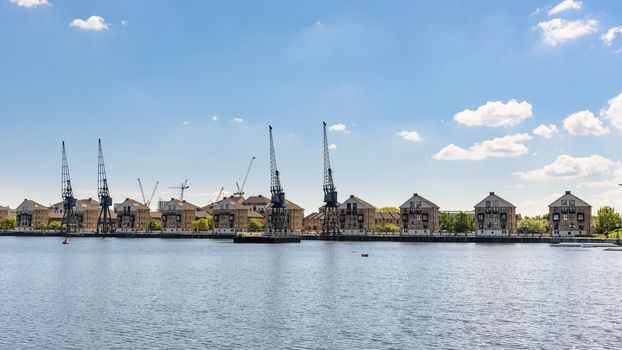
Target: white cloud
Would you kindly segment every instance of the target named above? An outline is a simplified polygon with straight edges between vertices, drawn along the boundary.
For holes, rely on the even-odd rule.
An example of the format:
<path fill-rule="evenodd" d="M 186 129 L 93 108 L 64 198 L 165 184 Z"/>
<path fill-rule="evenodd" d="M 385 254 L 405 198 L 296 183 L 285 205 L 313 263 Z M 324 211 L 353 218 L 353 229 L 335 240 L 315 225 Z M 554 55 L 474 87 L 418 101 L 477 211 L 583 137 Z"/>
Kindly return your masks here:
<path fill-rule="evenodd" d="M 491 157 L 499 158 L 514 157 L 520 156 L 528 153 L 528 148 L 520 142 L 532 139 L 533 137 L 526 133 L 522 133 L 491 139 L 493 140 L 486 140 L 480 143 L 476 143 L 467 149 L 462 148 L 453 144 L 448 145 L 433 156 L 433 159 L 440 160 L 482 160 Z"/>
<path fill-rule="evenodd" d="M 533 130 L 533 134 L 539 136 L 549 139 L 553 137 L 554 135 L 558 133 L 558 129 L 555 125 L 551 124 L 549 125 L 541 124 L 541 125 L 534 129 Z"/>
<path fill-rule="evenodd" d="M 588 110 L 584 110 L 572 114 L 563 120 L 563 126 L 566 131 L 573 135 L 581 135 L 579 136 L 592 135 L 597 136 L 609 133 L 609 129 L 607 127 L 603 126 L 601 120 L 594 116 L 594 114 Z"/>
<path fill-rule="evenodd" d="M 337 124 L 336 124 L 329 126 L 328 131 L 333 132 L 339 132 L 350 133 L 345 124 L 339 123 Z"/>
<path fill-rule="evenodd" d="M 214 115 L 214 116 L 211 117 L 211 120 L 215 122 L 217 122 L 219 120 L 219 116 Z"/>
<path fill-rule="evenodd" d="M 120 23 L 122 24 L 120 25 L 126 26 L 130 23 L 126 20 L 122 20 Z"/>
<path fill-rule="evenodd" d="M 576 0 L 578 1 L 572 0 L 564 0 L 548 11 L 548 15 L 551 16 L 564 11 L 569 10 L 580 10 L 582 7 L 582 1 Z"/>
<path fill-rule="evenodd" d="M 580 189 L 593 189 L 612 188 L 618 186 L 615 181 L 607 180 L 602 180 L 598 181 L 591 181 L 579 183 L 576 187 Z"/>
<path fill-rule="evenodd" d="M 598 21 L 594 19 L 585 19 L 572 21 L 568 21 L 559 18 L 555 18 L 548 21 L 538 23 L 535 27 L 542 31 L 543 39 L 546 43 L 552 46 L 581 37 L 581 36 L 589 34 L 597 31 Z"/>
<path fill-rule="evenodd" d="M 615 164 L 613 161 L 598 155 L 593 155 L 589 157 L 574 157 L 567 155 L 561 155 L 552 163 L 544 166 L 543 168 L 531 170 L 526 172 L 517 172 L 512 174 L 526 180 L 541 180 L 564 179 L 569 179 L 584 178 L 589 176 L 601 174 L 610 171 Z"/>
<path fill-rule="evenodd" d="M 622 34 L 622 26 L 616 26 L 618 27 L 613 27 L 608 30 L 606 34 L 605 34 L 600 37 L 606 46 L 612 46 L 613 42 L 618 34 Z"/>
<path fill-rule="evenodd" d="M 27 8 L 39 6 L 48 5 L 49 4 L 47 0 L 10 0 L 10 2 L 18 6 Z"/>
<path fill-rule="evenodd" d="M 454 115 L 454 120 L 462 124 L 469 126 L 482 126 L 493 127 L 514 126 L 519 124 L 528 118 L 532 116 L 532 105 L 525 101 L 519 102 L 513 99 L 505 103 L 498 101 L 493 102 L 489 101 L 485 104 L 479 107 L 475 111 L 467 109 Z"/>
<path fill-rule="evenodd" d="M 239 117 L 236 117 L 232 118 L 232 121 L 237 123 L 241 123 L 245 120 L 243 118 Z"/>
<path fill-rule="evenodd" d="M 395 133 L 403 139 L 407 141 L 415 142 L 419 142 L 423 141 L 423 138 L 415 131 L 402 130 L 402 131 Z"/>
<path fill-rule="evenodd" d="M 331 144 L 327 147 L 332 150 L 333 150 L 337 148 L 336 144 Z"/>
<path fill-rule="evenodd" d="M 181 124 L 184 126 L 187 126 L 191 124 L 189 121 L 185 121 Z"/>
<path fill-rule="evenodd" d="M 614 97 L 608 101 L 608 107 L 601 109 L 601 116 L 608 120 L 611 125 L 617 129 L 622 132 L 622 92 L 618 96 Z"/>
<path fill-rule="evenodd" d="M 75 19 L 68 25 L 75 27 L 77 27 L 83 30 L 98 31 L 109 30 L 109 24 L 105 22 L 104 18 L 100 16 L 91 16 L 85 21 L 81 19 Z"/>

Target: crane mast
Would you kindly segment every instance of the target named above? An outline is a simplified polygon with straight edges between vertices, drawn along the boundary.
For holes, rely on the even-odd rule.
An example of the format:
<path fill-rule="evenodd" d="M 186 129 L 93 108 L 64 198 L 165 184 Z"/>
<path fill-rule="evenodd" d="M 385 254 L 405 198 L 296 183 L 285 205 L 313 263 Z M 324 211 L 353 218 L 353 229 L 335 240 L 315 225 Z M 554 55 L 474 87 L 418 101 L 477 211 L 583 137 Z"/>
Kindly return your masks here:
<path fill-rule="evenodd" d="M 76 204 L 76 200 L 73 193 L 70 176 L 64 140 L 62 142 L 62 177 L 61 190 L 63 201 L 63 216 L 61 220 L 61 231 L 65 233 L 65 238 L 73 229 L 75 232 L 75 217 L 74 208 Z"/>
<path fill-rule="evenodd" d="M 288 228 L 288 215 L 286 210 L 285 197 L 280 181 L 280 174 L 277 167 L 272 131 L 272 127 L 269 125 L 270 157 L 271 184 L 270 188 L 271 196 L 271 210 L 269 216 L 268 225 L 267 229 L 269 234 L 277 236 L 287 234 Z"/>
<path fill-rule="evenodd" d="M 324 206 L 324 217 L 322 229 L 322 235 L 337 235 L 340 233 L 338 217 L 338 198 L 336 188 L 334 184 L 330 162 L 330 158 L 326 127 L 326 122 L 323 122 L 324 164 L 324 179 L 323 188 L 325 205 Z"/>
<path fill-rule="evenodd" d="M 244 176 L 241 187 L 236 181 L 236 185 L 237 191 L 234 195 L 235 196 L 241 196 L 241 198 L 244 194 L 244 191 L 245 185 L 251 169 L 253 162 L 256 158 L 257 157 L 253 156 L 249 164 Z"/>
<path fill-rule="evenodd" d="M 180 200 L 184 201 L 183 200 L 185 190 L 189 188 L 188 181 L 188 179 L 185 179 L 185 181 L 181 183 L 181 186 L 169 187 L 169 189 L 180 189 Z"/>
<path fill-rule="evenodd" d="M 113 231 L 113 223 L 112 223 L 110 207 L 112 206 L 112 198 L 111 198 L 108 186 L 103 153 L 101 143 L 101 139 L 98 139 L 98 195 L 100 203 L 100 210 L 97 225 L 97 231 L 99 234 L 101 226 L 101 232 L 105 233 L 109 233 Z"/>

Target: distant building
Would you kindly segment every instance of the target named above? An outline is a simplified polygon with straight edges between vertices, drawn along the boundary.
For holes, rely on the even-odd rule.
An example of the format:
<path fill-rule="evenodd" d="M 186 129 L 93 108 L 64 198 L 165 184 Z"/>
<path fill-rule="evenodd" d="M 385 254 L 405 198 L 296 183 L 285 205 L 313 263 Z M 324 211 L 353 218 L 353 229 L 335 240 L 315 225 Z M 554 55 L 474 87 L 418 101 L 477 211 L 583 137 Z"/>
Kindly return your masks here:
<path fill-rule="evenodd" d="M 475 216 L 475 229 L 477 235 L 490 236 L 508 236 L 516 232 L 516 207 L 512 204 L 491 191 L 489 195 L 484 199 L 474 206 Z"/>
<path fill-rule="evenodd" d="M 375 214 L 376 207 L 353 195 L 352 195 L 338 207 L 339 220 L 342 233 L 346 235 L 364 235 L 373 232 L 376 217 Z"/>
<path fill-rule="evenodd" d="M 288 220 L 288 228 L 289 232 L 298 233 L 302 233 L 303 229 L 304 209 L 298 205 L 286 199 L 285 198 L 285 203 Z M 271 210 L 271 204 L 269 201 L 265 211 L 265 218 L 269 217 Z M 257 211 L 261 214 L 263 212 Z M 258 197 L 262 197 L 261 195 Z"/>
<path fill-rule="evenodd" d="M 25 231 L 36 230 L 42 227 L 46 227 L 49 220 L 49 208 L 41 204 L 31 200 L 25 199 L 16 209 L 16 224 L 17 230 L 23 230 Z"/>
<path fill-rule="evenodd" d="M 251 196 L 246 199 L 242 201 L 243 207 L 244 206 L 250 211 L 254 211 L 258 212 L 266 217 L 266 211 L 270 202 L 270 198 L 262 196 L 261 194 L 256 196 Z"/>
<path fill-rule="evenodd" d="M 74 209 L 74 213 L 76 218 L 76 226 L 78 231 L 94 231 L 96 230 L 100 207 L 99 206 L 99 202 L 91 198 L 87 199 L 78 200 Z"/>
<path fill-rule="evenodd" d="M 395 225 L 395 226 L 399 227 L 400 221 L 400 212 L 375 212 L 375 229 L 377 230 L 384 231 L 384 227 L 389 224 Z"/>
<path fill-rule="evenodd" d="M 399 207 L 401 216 L 400 225 L 402 234 L 407 235 L 431 235 L 440 232 L 440 209 L 437 205 L 416 193 L 414 193 L 412 197 Z"/>
<path fill-rule="evenodd" d="M 170 201 L 164 202 L 161 210 L 162 220 L 161 226 L 162 228 L 162 232 L 187 232 L 192 231 L 192 222 L 196 220 L 196 212 L 198 211 L 199 207 L 184 200 L 176 199 L 172 198 Z"/>
<path fill-rule="evenodd" d="M 566 193 L 549 205 L 549 224 L 551 228 L 550 232 L 552 236 L 559 236 L 570 237 L 580 235 L 591 235 L 591 214 L 592 208 L 589 204 L 572 194 L 571 191 L 566 191 Z"/>
<path fill-rule="evenodd" d="M 9 207 L 0 206 L 0 220 L 2 220 L 4 218 L 9 216 L 10 209 L 9 208 Z"/>
<path fill-rule="evenodd" d="M 320 211 L 321 212 L 314 212 L 306 216 L 303 220 L 303 232 L 308 233 L 321 233 L 322 231 L 324 219 L 324 213 Z"/>
<path fill-rule="evenodd" d="M 239 202 L 232 197 L 228 197 L 221 200 L 208 206 L 213 218 L 213 232 L 216 234 L 234 234 L 240 232 L 246 232 L 248 225 L 248 216 L 249 210 Z"/>
<path fill-rule="evenodd" d="M 149 222 L 151 218 L 150 212 L 150 208 L 144 204 L 132 199 L 126 198 L 126 200 L 114 206 L 114 210 L 116 215 L 117 229 L 118 232 L 146 232 L 148 229 Z"/>

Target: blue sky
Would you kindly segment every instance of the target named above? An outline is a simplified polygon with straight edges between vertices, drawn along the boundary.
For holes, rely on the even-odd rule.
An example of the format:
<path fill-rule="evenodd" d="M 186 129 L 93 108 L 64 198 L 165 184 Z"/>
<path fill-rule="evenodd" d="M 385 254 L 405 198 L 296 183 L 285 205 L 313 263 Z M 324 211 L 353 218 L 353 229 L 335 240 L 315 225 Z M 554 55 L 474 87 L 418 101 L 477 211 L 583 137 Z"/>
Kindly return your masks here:
<path fill-rule="evenodd" d="M 166 188 L 189 178 L 188 201 L 204 206 L 222 186 L 230 193 L 253 155 L 257 157 L 247 184 L 246 194 L 269 193 L 268 123 L 273 125 L 278 163 L 286 196 L 311 212 L 322 204 L 322 120 L 334 127 L 329 134 L 334 175 L 341 200 L 353 193 L 378 206 L 398 206 L 416 191 L 446 209 L 468 210 L 491 190 L 515 204 L 524 215 L 541 214 L 555 197 L 570 189 L 597 208 L 602 205 L 622 206 L 620 139 L 622 121 L 622 2 L 578 0 L 528 1 L 261 1 L 118 1 L 0 0 L 1 81 L 0 94 L 1 147 L 5 156 L 0 175 L 0 204 L 15 207 L 26 197 L 47 204 L 60 201 L 60 142 L 66 140 L 74 189 L 79 197 L 96 197 L 97 138 L 102 138 L 110 186 L 115 203 L 127 197 L 139 198 L 137 176 L 149 187 L 161 183 L 156 199 L 177 196 L 177 191 Z"/>

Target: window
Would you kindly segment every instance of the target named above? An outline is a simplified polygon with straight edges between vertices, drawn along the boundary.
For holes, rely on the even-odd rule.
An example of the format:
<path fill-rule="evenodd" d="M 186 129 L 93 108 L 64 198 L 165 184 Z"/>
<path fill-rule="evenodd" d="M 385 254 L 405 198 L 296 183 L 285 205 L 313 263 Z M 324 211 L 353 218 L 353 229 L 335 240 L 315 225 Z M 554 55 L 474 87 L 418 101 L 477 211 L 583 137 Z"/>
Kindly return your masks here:
<path fill-rule="evenodd" d="M 567 200 L 561 200 L 561 205 L 563 206 L 567 206 Z"/>
<path fill-rule="evenodd" d="M 577 213 L 577 221 L 584 221 L 584 213 Z"/>
<path fill-rule="evenodd" d="M 554 213 L 553 216 L 553 221 L 557 222 L 558 221 L 560 220 L 560 214 L 558 213 Z"/>
<path fill-rule="evenodd" d="M 563 214 L 562 220 L 563 219 L 565 221 L 569 220 L 568 219 L 568 215 L 567 214 Z"/>
<path fill-rule="evenodd" d="M 486 208 L 490 208 L 491 206 L 491 202 L 490 201 L 486 201 Z"/>

